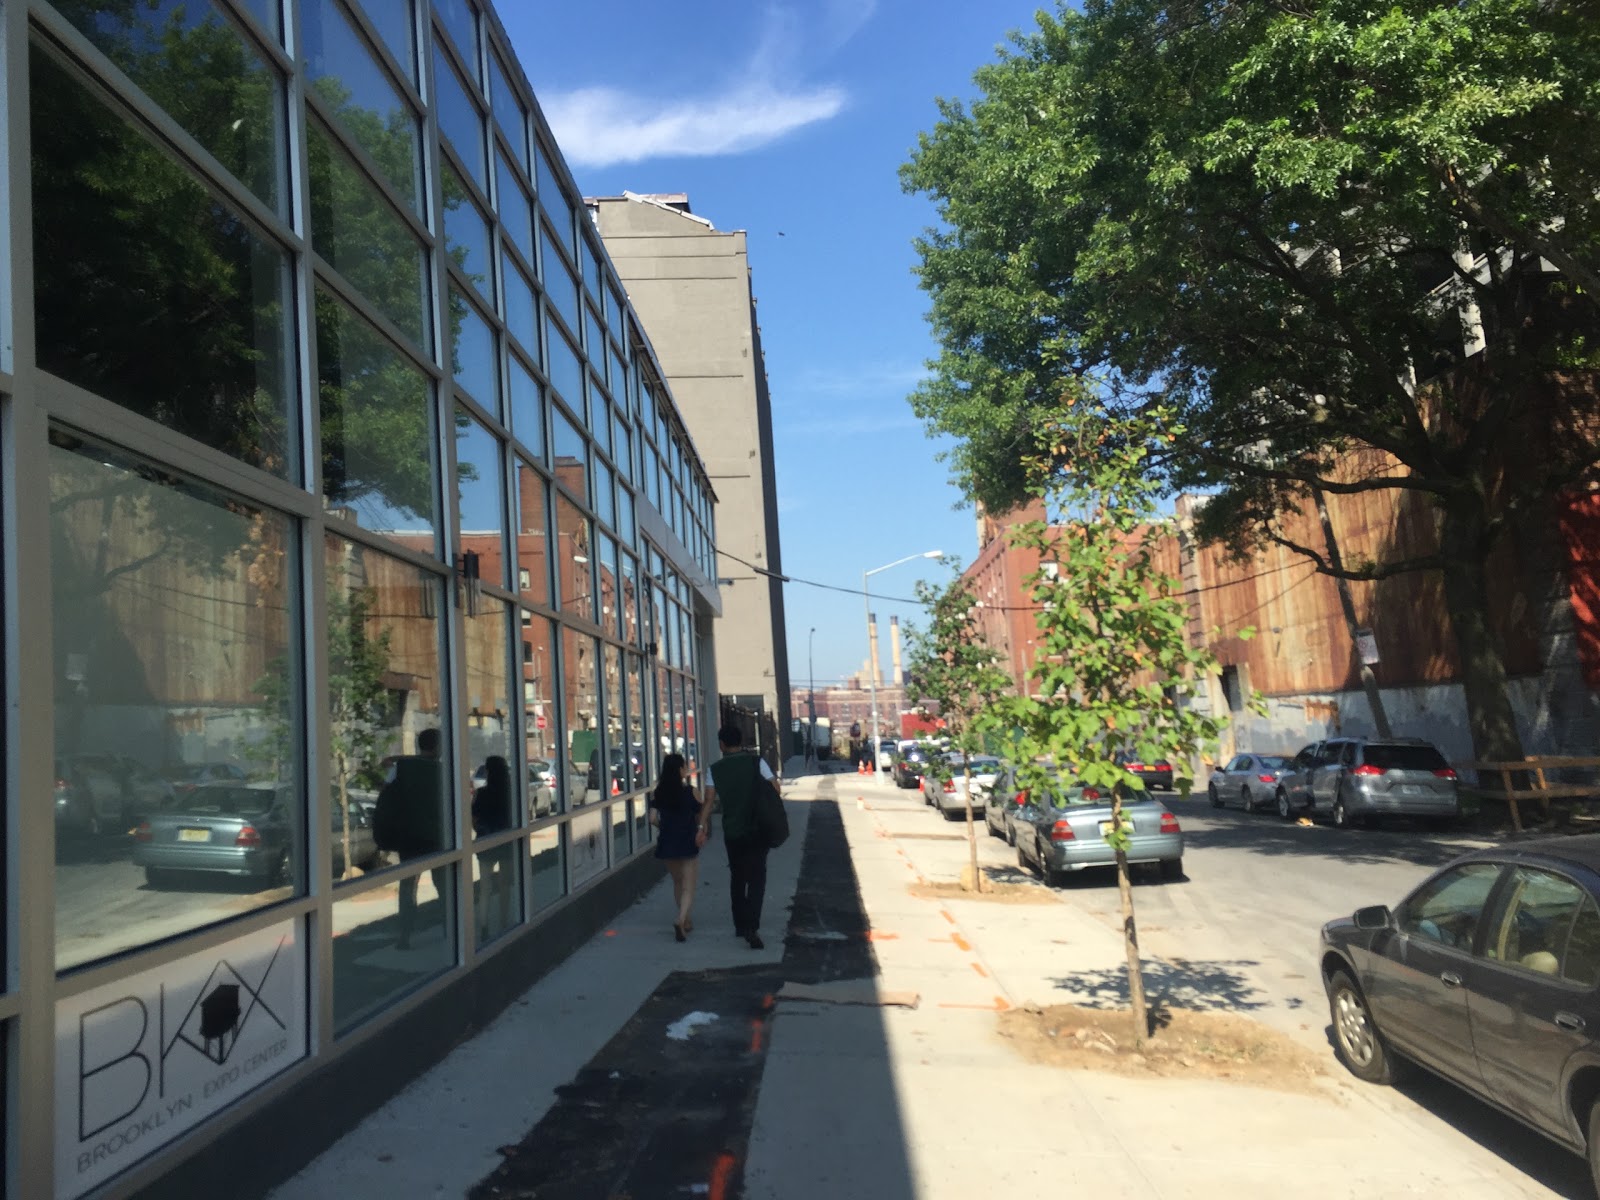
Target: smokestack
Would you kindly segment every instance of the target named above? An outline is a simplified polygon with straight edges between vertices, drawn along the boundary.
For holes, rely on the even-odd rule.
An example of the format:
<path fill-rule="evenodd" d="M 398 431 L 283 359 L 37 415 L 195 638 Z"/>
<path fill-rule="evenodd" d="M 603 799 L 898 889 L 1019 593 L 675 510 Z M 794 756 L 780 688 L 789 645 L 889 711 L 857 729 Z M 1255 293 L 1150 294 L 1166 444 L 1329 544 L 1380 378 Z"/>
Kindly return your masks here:
<path fill-rule="evenodd" d="M 892 685 L 898 687 L 904 684 L 902 661 L 901 635 L 897 615 L 892 615 L 890 622 L 891 652 L 892 660 Z"/>
<path fill-rule="evenodd" d="M 876 615 L 873 613 L 869 615 L 869 653 L 870 659 L 869 666 L 874 687 L 881 687 L 882 683 Z"/>

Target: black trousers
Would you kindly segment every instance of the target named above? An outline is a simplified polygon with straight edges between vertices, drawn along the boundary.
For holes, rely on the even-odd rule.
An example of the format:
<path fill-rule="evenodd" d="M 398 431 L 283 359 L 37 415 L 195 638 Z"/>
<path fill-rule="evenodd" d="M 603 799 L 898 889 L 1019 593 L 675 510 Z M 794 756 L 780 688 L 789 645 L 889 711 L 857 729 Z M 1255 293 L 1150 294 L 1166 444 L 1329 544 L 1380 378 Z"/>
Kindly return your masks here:
<path fill-rule="evenodd" d="M 759 931 L 766 882 L 768 846 L 760 834 L 740 839 L 725 839 L 730 875 L 730 887 L 733 918 L 736 934 L 745 936 Z"/>

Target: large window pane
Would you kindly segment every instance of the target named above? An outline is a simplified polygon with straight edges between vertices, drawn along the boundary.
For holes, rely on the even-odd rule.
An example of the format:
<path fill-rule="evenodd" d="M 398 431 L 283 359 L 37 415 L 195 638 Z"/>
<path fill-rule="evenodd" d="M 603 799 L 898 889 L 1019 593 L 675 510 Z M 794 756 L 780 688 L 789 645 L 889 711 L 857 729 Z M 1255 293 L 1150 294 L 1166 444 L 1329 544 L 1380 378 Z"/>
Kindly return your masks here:
<path fill-rule="evenodd" d="M 551 415 L 554 438 L 554 464 L 557 480 L 574 493 L 587 501 L 588 493 L 587 474 L 588 444 L 570 418 L 559 408 L 552 408 Z"/>
<path fill-rule="evenodd" d="M 501 585 L 505 584 L 504 520 L 502 508 L 504 500 L 502 446 L 497 438 L 471 417 L 465 408 L 458 407 L 456 412 L 457 536 L 461 552 L 478 554 L 480 578 L 486 582 Z"/>
<path fill-rule="evenodd" d="M 613 478 L 612 470 L 597 458 L 594 469 L 593 505 L 596 516 L 607 525 L 616 527 Z"/>
<path fill-rule="evenodd" d="M 370 810 L 373 841 L 385 863 L 404 862 L 454 846 L 448 741 L 442 734 L 441 668 L 443 585 L 439 578 L 397 559 L 330 534 L 324 543 L 328 584 L 328 711 L 330 723 L 330 770 L 338 800 Z"/>
<path fill-rule="evenodd" d="M 488 190 L 487 166 L 482 115 L 469 97 L 461 80 L 436 45 L 434 51 L 434 73 L 437 98 L 437 118 L 441 135 L 450 143 L 466 169 L 484 191 Z"/>
<path fill-rule="evenodd" d="M 536 912 L 547 907 L 562 898 L 566 893 L 565 846 L 567 834 L 567 825 L 550 825 L 532 834 L 530 840 L 531 865 L 532 871 L 529 894 L 529 911 Z"/>
<path fill-rule="evenodd" d="M 510 356 L 509 387 L 509 413 L 513 433 L 533 455 L 543 461 L 545 456 L 544 406 L 542 389 L 516 356 Z"/>
<path fill-rule="evenodd" d="M 563 495 L 559 495 L 556 503 L 558 543 L 555 556 L 560 608 L 571 615 L 590 621 L 595 620 L 591 527 L 589 520 Z"/>
<path fill-rule="evenodd" d="M 456 964 L 455 868 L 449 865 L 399 879 L 388 885 L 336 903 L 333 908 L 333 991 L 335 1028 L 346 1031 Z"/>
<path fill-rule="evenodd" d="M 538 356 L 538 327 L 534 295 L 531 284 L 518 266 L 507 255 L 502 257 L 502 276 L 504 283 L 504 314 L 507 328 L 525 350 Z"/>
<path fill-rule="evenodd" d="M 600 714 L 598 643 L 594 638 L 569 628 L 563 631 L 562 669 L 563 677 L 563 714 L 565 719 L 566 755 L 564 775 L 568 782 L 568 808 L 599 799 L 601 795 L 600 748 L 599 732 Z"/>
<path fill-rule="evenodd" d="M 639 604 L 638 565 L 633 556 L 624 551 L 621 555 L 620 567 L 622 595 L 621 600 L 623 636 L 630 645 L 638 646 L 639 642 L 639 627 L 638 608 Z"/>
<path fill-rule="evenodd" d="M 313 91 L 361 148 L 367 152 L 404 200 L 415 208 L 420 205 L 421 186 L 418 118 L 334 0 L 302 0 L 302 34 L 307 74 Z"/>
<path fill-rule="evenodd" d="M 643 689 L 644 677 L 641 660 L 638 654 L 628 653 L 626 659 L 628 705 L 627 709 L 629 754 L 638 765 L 639 775 L 638 785 L 642 788 L 652 786 L 655 777 L 654 757 L 651 751 L 647 720 L 648 699 Z"/>
<path fill-rule="evenodd" d="M 445 250 L 448 255 L 484 295 L 489 295 L 492 290 L 489 274 L 491 258 L 491 237 L 488 223 L 471 197 L 469 189 L 452 167 L 446 162 L 441 164 L 443 186 Z"/>
<path fill-rule="evenodd" d="M 529 265 L 535 263 L 533 240 L 533 223 L 531 203 L 515 169 L 510 166 L 503 154 L 496 153 L 497 201 L 502 224 Z"/>
<path fill-rule="evenodd" d="M 486 318 L 460 293 L 452 288 L 449 293 L 449 317 L 451 324 L 452 369 L 457 383 L 492 412 L 498 413 L 497 363 L 494 333 Z"/>
<path fill-rule="evenodd" d="M 615 541 L 602 533 L 598 538 L 599 562 L 599 589 L 601 609 L 599 623 L 608 634 L 616 637 L 620 628 L 620 601 L 617 560 L 617 547 Z"/>
<path fill-rule="evenodd" d="M 584 421 L 587 412 L 583 387 L 584 374 L 578 351 L 554 325 L 548 326 L 547 369 L 551 385 L 573 413 Z"/>
<path fill-rule="evenodd" d="M 560 756 L 557 732 L 557 706 L 554 673 L 556 669 L 551 621 L 537 614 L 522 609 L 521 618 L 524 730 L 527 757 L 529 789 L 527 820 L 532 821 L 560 811 L 565 791 L 555 773 Z"/>
<path fill-rule="evenodd" d="M 536 186 L 540 203 L 570 256 L 576 259 L 575 232 L 572 205 L 560 187 L 554 170 L 542 145 L 535 148 L 536 174 Z"/>
<path fill-rule="evenodd" d="M 468 64 L 469 71 L 476 80 L 478 59 L 477 44 L 477 18 L 475 9 L 469 0 L 435 0 L 433 8 L 456 45 L 463 61 Z"/>
<path fill-rule="evenodd" d="M 306 806 L 300 761 L 299 661 L 293 633 L 295 541 L 289 520 L 198 486 L 188 485 L 119 453 L 56 433 L 49 452 L 55 696 L 56 962 L 67 968 L 250 911 L 303 891 Z"/>
<path fill-rule="evenodd" d="M 193 179 L 186 170 L 85 91 L 51 56 L 36 47 L 32 55 L 32 159 L 36 337 L 38 366 L 182 434 L 283 477 L 295 470 L 291 414 L 290 279 L 288 256 Z"/>
<path fill-rule="evenodd" d="M 138 6 L 106 1 L 58 5 L 59 10 L 183 128 L 269 207 L 279 208 L 285 159 L 281 79 L 236 27 L 205 0 L 147 0 Z"/>
<path fill-rule="evenodd" d="M 408 80 L 414 84 L 416 79 L 415 28 L 411 0 L 363 0 L 362 7 L 388 48 L 402 68 Z"/>
<path fill-rule="evenodd" d="M 466 724 L 469 769 L 473 791 L 471 818 L 475 837 L 487 837 L 521 825 L 519 797 L 524 789 L 517 787 L 509 765 L 513 760 L 509 654 L 510 609 L 501 603 L 483 599 L 476 614 L 468 614 L 464 621 L 465 657 L 467 677 Z"/>
<path fill-rule="evenodd" d="M 530 170 L 527 143 L 527 114 L 513 92 L 506 72 L 497 53 L 492 51 L 489 55 L 490 97 L 494 116 L 506 139 L 511 145 L 525 176 Z"/>
<path fill-rule="evenodd" d="M 541 266 L 542 277 L 549 302 L 560 315 L 568 330 L 575 336 L 579 333 L 579 305 L 577 285 L 559 250 L 557 250 L 547 229 L 541 226 L 540 232 L 542 261 Z"/>
<path fill-rule="evenodd" d="M 624 719 L 624 676 L 621 652 L 615 645 L 605 644 L 601 647 L 604 674 L 605 730 L 608 760 L 607 781 L 609 794 L 628 793 L 636 786 L 638 775 L 627 740 Z"/>
<path fill-rule="evenodd" d="M 424 348 L 428 348 L 424 257 L 422 247 L 411 229 L 326 130 L 315 120 L 307 123 L 311 200 L 311 229 L 313 247 L 403 333 Z"/>
<path fill-rule="evenodd" d="M 426 377 L 365 322 L 327 292 L 319 289 L 316 300 L 318 369 L 321 412 L 323 484 L 326 503 L 369 529 L 421 537 L 423 549 L 433 549 L 434 468 L 431 448 L 429 387 Z"/>
<path fill-rule="evenodd" d="M 517 461 L 517 545 L 518 591 L 525 602 L 550 607 L 548 536 L 547 486 L 542 476 L 518 457 Z"/>

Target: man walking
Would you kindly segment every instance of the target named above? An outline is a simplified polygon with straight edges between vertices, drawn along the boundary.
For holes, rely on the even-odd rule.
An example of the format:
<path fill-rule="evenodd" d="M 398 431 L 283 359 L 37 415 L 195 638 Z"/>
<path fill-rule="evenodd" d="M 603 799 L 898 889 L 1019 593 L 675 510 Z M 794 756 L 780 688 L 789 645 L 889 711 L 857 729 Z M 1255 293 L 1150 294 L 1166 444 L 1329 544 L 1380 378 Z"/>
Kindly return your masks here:
<path fill-rule="evenodd" d="M 709 767 L 702 830 L 709 829 L 710 815 L 718 799 L 722 810 L 724 839 L 729 864 L 732 913 L 736 935 L 745 939 L 754 950 L 765 948 L 759 930 L 765 888 L 768 844 L 758 822 L 758 808 L 763 788 L 778 789 L 772 769 L 759 756 L 743 748 L 743 735 L 736 726 L 724 726 L 717 735 L 723 758 Z"/>

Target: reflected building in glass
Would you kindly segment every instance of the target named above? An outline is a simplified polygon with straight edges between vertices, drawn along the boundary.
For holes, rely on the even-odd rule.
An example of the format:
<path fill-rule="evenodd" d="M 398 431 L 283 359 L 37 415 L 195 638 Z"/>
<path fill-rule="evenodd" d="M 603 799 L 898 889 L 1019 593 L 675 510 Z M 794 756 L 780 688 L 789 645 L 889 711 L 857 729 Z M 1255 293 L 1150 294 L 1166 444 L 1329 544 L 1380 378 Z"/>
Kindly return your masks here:
<path fill-rule="evenodd" d="M 665 752 L 702 762 L 713 723 L 714 493 L 660 369 L 494 12 L 472 0 L 19 0 L 4 4 L 7 253 L 0 256 L 0 519 L 4 645 L 7 914 L 0 1012 L 7 1065 L 5 1195 L 222 1194 L 241 1160 L 285 1176 L 321 1144 L 322 1110 L 375 1104 L 357 1064 L 373 1054 L 414 1071 L 551 965 L 554 948 L 599 927 L 655 878 L 644 799 Z M 252 1141 L 257 1120 L 278 1131 L 268 1157 Z"/>

